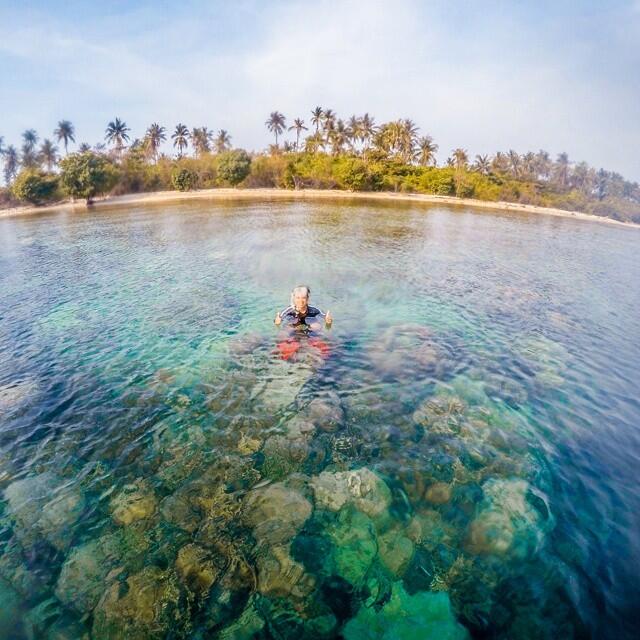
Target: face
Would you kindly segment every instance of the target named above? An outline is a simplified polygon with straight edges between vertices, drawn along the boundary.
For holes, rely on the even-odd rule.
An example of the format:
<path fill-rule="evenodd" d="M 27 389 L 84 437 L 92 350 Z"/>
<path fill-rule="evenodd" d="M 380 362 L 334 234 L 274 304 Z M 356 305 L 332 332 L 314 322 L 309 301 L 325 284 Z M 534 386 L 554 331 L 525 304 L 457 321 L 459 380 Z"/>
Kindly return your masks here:
<path fill-rule="evenodd" d="M 304 313 L 307 309 L 308 305 L 308 295 L 303 293 L 296 293 L 294 296 L 294 306 L 296 311 Z"/>

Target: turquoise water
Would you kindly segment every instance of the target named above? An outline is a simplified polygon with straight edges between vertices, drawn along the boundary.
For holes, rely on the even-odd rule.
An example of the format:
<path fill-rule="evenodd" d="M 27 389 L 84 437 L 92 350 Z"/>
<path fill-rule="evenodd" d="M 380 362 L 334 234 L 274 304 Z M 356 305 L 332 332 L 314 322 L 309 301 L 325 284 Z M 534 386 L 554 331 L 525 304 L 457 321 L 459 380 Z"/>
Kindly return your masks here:
<path fill-rule="evenodd" d="M 637 388 L 640 354 L 640 232 L 558 218 L 357 202 L 216 204 L 203 202 L 80 213 L 62 212 L 0 221 L 0 638 L 415 638 L 417 628 L 425 638 L 632 638 L 640 595 L 640 495 L 636 471 L 640 457 L 640 405 Z M 331 310 L 336 322 L 322 337 L 328 354 L 302 335 L 294 358 L 282 359 L 272 315 L 287 304 L 291 286 L 309 283 L 312 304 Z"/>

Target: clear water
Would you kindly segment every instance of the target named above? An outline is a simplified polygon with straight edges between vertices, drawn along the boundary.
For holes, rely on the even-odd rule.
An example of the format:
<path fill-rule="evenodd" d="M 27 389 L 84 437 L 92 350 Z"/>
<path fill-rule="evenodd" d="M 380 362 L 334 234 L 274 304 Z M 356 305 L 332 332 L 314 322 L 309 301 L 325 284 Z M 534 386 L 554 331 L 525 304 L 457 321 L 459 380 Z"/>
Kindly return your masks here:
<path fill-rule="evenodd" d="M 238 204 L 191 203 L 78 214 L 69 212 L 0 220 L 0 614 L 0 638 L 98 638 L 377 638 L 415 637 L 416 627 L 428 638 L 632 638 L 640 596 L 639 489 L 640 234 L 636 231 L 563 219 L 440 208 L 326 202 Z M 298 282 L 312 286 L 311 303 L 333 312 L 335 326 L 321 337 L 329 354 L 302 335 L 294 357 L 282 359 L 272 318 Z"/>

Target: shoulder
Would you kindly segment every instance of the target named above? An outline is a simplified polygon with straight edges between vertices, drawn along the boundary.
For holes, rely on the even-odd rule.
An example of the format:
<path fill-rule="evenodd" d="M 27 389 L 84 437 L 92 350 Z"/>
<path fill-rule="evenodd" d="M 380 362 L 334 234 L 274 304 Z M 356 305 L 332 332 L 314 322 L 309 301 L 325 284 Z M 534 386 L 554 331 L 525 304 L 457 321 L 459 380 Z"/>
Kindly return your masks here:
<path fill-rule="evenodd" d="M 320 309 L 315 307 L 309 306 L 308 308 L 307 315 L 311 317 L 315 317 L 319 315 L 323 317 L 324 314 Z"/>
<path fill-rule="evenodd" d="M 282 310 L 281 312 L 280 310 L 280 316 L 283 317 L 296 314 L 294 308 L 290 305 Z"/>

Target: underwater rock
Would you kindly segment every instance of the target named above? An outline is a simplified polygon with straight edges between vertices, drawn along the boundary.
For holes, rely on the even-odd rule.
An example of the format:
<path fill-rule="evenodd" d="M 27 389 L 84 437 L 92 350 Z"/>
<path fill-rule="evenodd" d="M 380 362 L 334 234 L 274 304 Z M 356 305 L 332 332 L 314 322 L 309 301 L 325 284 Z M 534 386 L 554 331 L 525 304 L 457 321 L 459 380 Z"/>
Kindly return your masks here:
<path fill-rule="evenodd" d="M 413 415 L 413 420 L 430 434 L 448 436 L 456 435 L 460 430 L 464 412 L 466 408 L 465 403 L 459 398 L 454 395 L 438 395 L 428 399 L 420 405 Z"/>
<path fill-rule="evenodd" d="M 325 392 L 321 395 L 312 399 L 303 412 L 304 417 L 322 431 L 331 433 L 336 431 L 342 427 L 345 421 L 345 414 L 339 397 L 334 391 Z"/>
<path fill-rule="evenodd" d="M 317 428 L 311 421 L 299 415 L 295 415 L 292 419 L 287 422 L 285 426 L 286 430 L 286 434 L 288 438 L 296 439 L 301 438 L 311 438 L 315 433 Z"/>
<path fill-rule="evenodd" d="M 237 447 L 237 451 L 242 455 L 251 455 L 257 452 L 261 447 L 263 443 L 260 439 L 249 436 L 241 432 L 238 442 Z"/>
<path fill-rule="evenodd" d="M 18 593 L 4 579 L 0 578 L 0 637 L 5 638 L 17 638 L 22 637 L 21 630 L 22 622 L 21 607 L 21 599 Z"/>
<path fill-rule="evenodd" d="M 343 630 L 344 640 L 413 640 L 417 637 L 436 640 L 466 640 L 469 636 L 465 628 L 457 622 L 452 612 L 449 598 L 446 592 L 433 593 L 421 592 L 414 595 L 408 595 L 400 581 L 393 584 L 391 598 L 381 609 L 361 607 L 355 617 L 348 621 Z"/>
<path fill-rule="evenodd" d="M 259 396 L 264 408 L 267 412 L 274 413 L 286 408 L 293 403 L 304 386 L 314 374 L 314 368 L 303 364 L 278 361 L 270 366 L 264 377 L 267 381 L 264 385 Z"/>
<path fill-rule="evenodd" d="M 484 497 L 476 517 L 470 524 L 466 547 L 473 553 L 480 554 L 510 555 L 522 559 L 536 552 L 542 544 L 546 532 L 552 524 L 550 519 L 543 520 L 539 512 L 527 501 L 527 494 L 530 489 L 529 484 L 523 480 L 490 479 L 482 485 Z"/>
<path fill-rule="evenodd" d="M 104 593 L 94 612 L 94 620 L 92 636 L 98 638 L 127 638 L 127 640 L 142 640 L 148 638 L 164 638 L 170 630 L 178 636 L 182 614 L 179 605 L 180 591 L 171 573 L 161 571 L 156 567 L 148 567 L 126 579 L 126 589 L 122 589 L 119 583 L 112 584 Z"/>
<path fill-rule="evenodd" d="M 135 482 L 124 486 L 122 490 L 110 501 L 110 507 L 114 522 L 121 525 L 127 526 L 137 521 L 147 519 L 151 517 L 155 514 L 158 505 L 157 500 L 149 484 L 144 480 L 138 480 Z"/>
<path fill-rule="evenodd" d="M 409 522 L 406 528 L 405 535 L 418 545 L 424 546 L 427 549 L 433 551 L 440 543 L 449 543 L 453 536 L 453 532 L 451 528 L 443 519 L 440 513 L 433 510 L 422 510 L 415 514 Z"/>
<path fill-rule="evenodd" d="M 385 532 L 377 537 L 379 559 L 392 575 L 400 579 L 410 563 L 414 553 L 414 543 L 406 536 L 402 527 L 395 527 Z"/>
<path fill-rule="evenodd" d="M 387 380 L 402 380 L 411 379 L 418 375 L 431 374 L 437 376 L 441 376 L 448 365 L 448 359 L 445 352 L 435 341 L 432 333 L 427 327 L 416 324 L 404 324 L 390 327 L 371 343 L 367 353 L 369 358 L 378 374 Z"/>
<path fill-rule="evenodd" d="M 337 511 L 351 501 L 358 510 L 373 518 L 380 516 L 387 510 L 391 503 L 391 491 L 382 478 L 368 468 L 364 467 L 357 470 L 333 473 L 326 471 L 311 478 L 310 485 L 313 489 L 317 506 L 333 511 Z"/>
<path fill-rule="evenodd" d="M 199 595 L 204 595 L 208 593 L 211 587 L 217 579 L 220 573 L 219 568 L 215 566 L 209 553 L 204 549 L 194 544 L 188 544 L 180 549 L 177 556 L 175 566 L 177 574 L 188 589 L 192 592 Z"/>
<path fill-rule="evenodd" d="M 315 589 L 315 579 L 306 573 L 303 565 L 291 558 L 289 545 L 271 546 L 267 552 L 259 557 L 257 561 L 258 581 L 258 591 L 264 595 L 271 597 L 283 597 L 301 601 Z"/>
<path fill-rule="evenodd" d="M 62 567 L 55 591 L 56 595 L 61 602 L 83 613 L 93 608 L 105 587 L 118 577 L 125 567 L 130 571 L 142 566 L 150 546 L 150 542 L 144 530 L 133 525 L 124 529 L 105 534 L 78 547 L 74 547 L 68 555 Z"/>
<path fill-rule="evenodd" d="M 280 480 L 284 478 L 301 467 L 308 457 L 309 451 L 309 447 L 306 438 L 287 438 L 283 436 L 276 435 L 270 437 L 266 440 L 262 450 L 264 457 L 264 461 L 261 467 L 261 470 L 264 477 L 274 480 Z"/>
<path fill-rule="evenodd" d="M 72 485 L 59 487 L 61 480 L 51 473 L 47 472 L 43 474 L 15 481 L 5 489 L 5 497 L 8 502 L 8 512 L 18 525 L 16 532 L 22 543 L 27 545 L 37 542 L 39 538 L 43 537 L 58 549 L 63 550 L 69 546 L 71 539 L 70 530 L 84 512 L 85 502 L 83 495 L 77 487 Z"/>
<path fill-rule="evenodd" d="M 345 508 L 339 512 L 337 520 L 325 529 L 325 533 L 331 541 L 333 546 L 332 557 L 335 574 L 355 586 L 361 584 L 375 559 L 378 549 L 373 521 L 363 513 L 352 508 Z"/>
<path fill-rule="evenodd" d="M 237 620 L 220 631 L 218 635 L 219 640 L 254 640 L 266 624 L 263 619 L 258 613 L 255 608 L 255 604 L 252 599 L 247 605 Z"/>
<path fill-rule="evenodd" d="M 251 354 L 263 344 L 264 340 L 264 336 L 257 332 L 249 332 L 238 336 L 237 336 L 228 343 L 229 352 L 232 357 L 237 357 Z"/>
<path fill-rule="evenodd" d="M 426 501 L 436 505 L 442 505 L 447 503 L 451 500 L 452 491 L 451 486 L 445 483 L 439 482 L 429 486 L 426 491 L 424 496 Z"/>
<path fill-rule="evenodd" d="M 266 487 L 252 490 L 246 497 L 242 511 L 242 519 L 244 523 L 253 529 L 254 538 L 272 545 L 282 544 L 291 540 L 302 527 L 312 512 L 312 505 L 301 493 L 281 483 L 277 483 Z"/>

